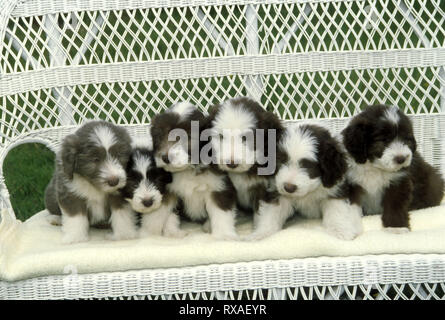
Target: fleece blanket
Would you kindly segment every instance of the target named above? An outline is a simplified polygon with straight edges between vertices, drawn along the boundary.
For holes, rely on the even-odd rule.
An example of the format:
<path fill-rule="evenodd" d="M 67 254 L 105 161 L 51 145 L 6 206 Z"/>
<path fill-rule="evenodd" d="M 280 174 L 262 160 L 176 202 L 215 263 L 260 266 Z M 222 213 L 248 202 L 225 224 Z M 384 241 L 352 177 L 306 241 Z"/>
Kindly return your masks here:
<path fill-rule="evenodd" d="M 368 216 L 363 218 L 364 233 L 352 241 L 339 240 L 331 236 L 324 231 L 320 220 L 311 220 L 295 219 L 289 222 L 283 230 L 268 238 L 254 242 L 229 241 L 215 240 L 208 234 L 203 232 L 200 225 L 190 223 L 182 226 L 191 233 L 183 239 L 177 239 L 155 236 L 147 238 L 113 242 L 104 239 L 108 230 L 90 229 L 90 242 L 67 245 L 61 243 L 61 228 L 50 224 L 47 220 L 48 211 L 43 211 L 22 223 L 12 218 L 4 211 L 0 229 L 0 280 L 12 281 L 40 276 L 64 274 L 67 269 L 75 267 L 78 273 L 88 273 L 132 270 L 152 268 L 163 268 L 276 259 L 287 259 L 326 256 L 351 256 L 375 254 L 445 253 L 445 201 L 441 206 L 410 212 L 412 232 L 401 234 L 394 234 L 382 229 L 380 216 Z M 248 219 L 241 219 L 237 225 L 238 232 L 242 235 L 251 231 L 252 225 Z"/>

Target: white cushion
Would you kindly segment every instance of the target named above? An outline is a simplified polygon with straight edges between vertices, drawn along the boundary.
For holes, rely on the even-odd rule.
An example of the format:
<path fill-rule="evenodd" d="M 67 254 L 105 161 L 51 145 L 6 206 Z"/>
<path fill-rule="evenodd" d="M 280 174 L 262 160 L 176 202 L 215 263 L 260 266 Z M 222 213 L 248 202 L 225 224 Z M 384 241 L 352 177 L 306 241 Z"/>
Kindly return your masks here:
<path fill-rule="evenodd" d="M 105 240 L 106 230 L 90 229 L 90 242 L 69 245 L 61 244 L 61 228 L 49 224 L 47 220 L 48 211 L 40 212 L 23 223 L 13 219 L 6 211 L 2 212 L 2 221 L 0 225 L 0 280 L 11 281 L 47 275 L 63 274 L 74 269 L 79 273 L 90 273 L 112 271 L 121 271 L 150 268 L 165 268 L 220 263 L 277 259 L 286 259 L 325 256 L 351 256 L 375 254 L 422 253 L 445 253 L 445 202 L 441 206 L 411 212 L 411 222 L 412 232 L 401 234 L 394 234 L 383 230 L 380 216 L 363 217 L 364 233 L 352 241 L 339 240 L 326 233 L 319 220 L 301 220 L 295 219 L 288 224 L 285 229 L 266 239 L 254 242 L 228 241 L 216 240 L 202 231 L 200 225 L 190 223 L 182 226 L 191 232 L 186 238 L 178 239 L 159 237 L 121 241 L 116 242 Z M 247 234 L 252 228 L 250 221 L 241 221 L 238 226 L 239 234 Z"/>

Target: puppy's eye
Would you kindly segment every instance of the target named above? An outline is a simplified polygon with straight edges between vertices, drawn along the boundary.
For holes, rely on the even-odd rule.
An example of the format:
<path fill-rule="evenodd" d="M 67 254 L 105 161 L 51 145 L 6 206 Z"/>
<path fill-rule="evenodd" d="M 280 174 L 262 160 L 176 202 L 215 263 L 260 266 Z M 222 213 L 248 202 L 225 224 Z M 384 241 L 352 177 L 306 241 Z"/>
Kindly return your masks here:
<path fill-rule="evenodd" d="M 303 168 L 309 169 L 317 167 L 317 162 L 304 158 L 305 159 L 301 159 L 299 162 L 300 167 Z"/>
<path fill-rule="evenodd" d="M 98 157 L 94 157 L 93 160 L 93 162 L 98 163 L 100 162 L 100 158 Z"/>

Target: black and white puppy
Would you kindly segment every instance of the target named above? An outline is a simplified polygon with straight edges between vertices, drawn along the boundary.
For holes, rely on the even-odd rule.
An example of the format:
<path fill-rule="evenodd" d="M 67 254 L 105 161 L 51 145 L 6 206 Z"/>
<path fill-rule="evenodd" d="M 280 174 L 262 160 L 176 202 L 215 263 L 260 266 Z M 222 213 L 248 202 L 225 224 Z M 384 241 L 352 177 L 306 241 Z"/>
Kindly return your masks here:
<path fill-rule="evenodd" d="M 116 240 L 133 238 L 137 236 L 134 214 L 120 194 L 118 190 L 126 185 L 126 174 L 125 170 L 131 154 L 131 141 L 130 137 L 125 129 L 104 121 L 91 121 L 83 125 L 74 133 L 64 137 L 60 150 L 56 155 L 56 165 L 55 172 L 45 192 L 45 204 L 50 213 L 54 215 L 61 215 L 63 238 L 63 243 L 71 243 L 87 241 L 88 237 L 89 226 L 110 220 L 113 232 L 110 238 Z"/>
<path fill-rule="evenodd" d="M 416 150 L 416 142 L 411 121 L 400 109 L 394 106 L 374 105 L 366 108 L 359 114 L 352 119 L 342 133 L 344 145 L 350 157 L 347 176 L 352 186 L 354 196 L 352 200 L 360 204 L 363 208 L 364 214 L 382 214 L 383 226 L 395 232 L 405 232 L 409 230 L 409 218 L 408 211 L 439 205 L 444 193 L 444 182 L 439 172 L 426 162 Z"/>
<path fill-rule="evenodd" d="M 153 138 L 154 152 L 154 157 L 157 166 L 172 173 L 172 181 L 166 189 L 177 197 L 178 203 L 177 207 L 181 209 L 182 213 L 195 222 L 209 220 L 210 229 L 213 236 L 220 239 L 238 239 L 235 227 L 236 201 L 236 193 L 230 180 L 225 173 L 219 170 L 210 163 L 202 163 L 200 153 L 203 144 L 200 140 L 201 133 L 206 126 L 205 117 L 193 104 L 182 102 L 174 105 L 164 113 L 156 115 L 152 121 L 151 134 Z"/>
<path fill-rule="evenodd" d="M 187 234 L 179 229 L 180 220 L 176 214 L 173 206 L 174 202 L 172 197 L 167 190 L 167 185 L 172 182 L 172 178 L 171 173 L 157 167 L 154 158 L 153 146 L 152 139 L 150 135 L 133 138 L 132 149 L 132 154 L 128 163 L 126 171 L 127 175 L 127 182 L 124 188 L 120 190 L 123 196 L 129 203 L 134 211 L 141 215 L 141 224 L 139 232 L 140 237 L 144 237 L 150 235 L 162 235 L 174 237 L 182 237 Z"/>
<path fill-rule="evenodd" d="M 361 210 L 358 205 L 350 204 L 347 198 L 348 190 L 345 180 L 345 176 L 347 167 L 346 156 L 342 150 L 339 142 L 335 140 L 328 130 L 317 125 L 299 124 L 290 124 L 287 128 L 279 141 L 277 153 L 277 172 L 274 179 L 276 191 L 275 200 L 262 204 L 261 212 L 263 216 L 254 233 L 264 236 L 272 234 L 280 230 L 288 218 L 295 212 L 306 218 L 322 218 L 323 224 L 329 233 L 341 239 L 350 240 L 362 233 Z"/>
<path fill-rule="evenodd" d="M 228 100 L 211 108 L 208 118 L 211 130 L 213 156 L 220 169 L 227 172 L 237 192 L 237 203 L 242 210 L 253 211 L 256 225 L 263 216 L 257 212 L 261 202 L 269 200 L 268 191 L 271 181 L 271 177 L 275 173 L 276 165 L 275 158 L 276 142 L 283 130 L 280 119 L 271 112 L 266 111 L 258 102 L 246 97 L 241 97 Z M 258 234 L 246 239 L 252 240 L 257 238 Z"/>

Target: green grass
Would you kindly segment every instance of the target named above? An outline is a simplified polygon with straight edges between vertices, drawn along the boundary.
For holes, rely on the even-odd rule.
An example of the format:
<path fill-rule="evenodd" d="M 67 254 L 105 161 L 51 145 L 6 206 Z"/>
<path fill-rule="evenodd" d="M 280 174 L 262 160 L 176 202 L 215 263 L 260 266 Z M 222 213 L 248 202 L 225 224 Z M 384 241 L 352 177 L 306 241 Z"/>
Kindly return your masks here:
<path fill-rule="evenodd" d="M 40 144 L 32 144 L 21 145 L 9 152 L 4 163 L 5 180 L 11 196 L 11 202 L 17 218 L 23 221 L 39 211 L 44 209 L 44 190 L 50 179 L 54 168 L 54 153 L 44 146 Z"/>

